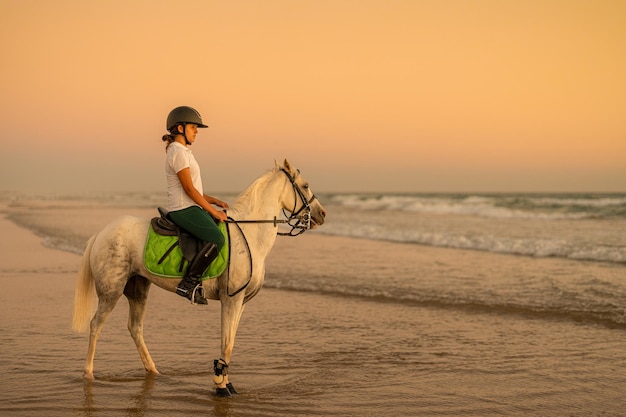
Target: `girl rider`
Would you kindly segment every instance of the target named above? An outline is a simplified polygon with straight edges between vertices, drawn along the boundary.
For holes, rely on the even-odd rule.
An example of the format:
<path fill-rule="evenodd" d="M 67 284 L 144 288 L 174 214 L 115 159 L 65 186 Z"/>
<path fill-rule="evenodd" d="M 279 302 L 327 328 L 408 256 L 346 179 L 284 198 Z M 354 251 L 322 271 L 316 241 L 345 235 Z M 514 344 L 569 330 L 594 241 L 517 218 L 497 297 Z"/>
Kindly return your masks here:
<path fill-rule="evenodd" d="M 225 221 L 227 217 L 225 212 L 214 206 L 227 210 L 228 204 L 214 197 L 204 194 L 199 165 L 196 161 L 189 147 L 195 142 L 198 128 L 208 128 L 202 122 L 201 116 L 193 107 L 181 106 L 172 110 L 167 117 L 166 128 L 170 134 L 163 135 L 162 140 L 167 143 L 165 171 L 166 172 L 168 201 L 167 206 L 171 220 L 179 226 L 205 242 L 201 251 L 190 263 L 183 278 L 176 289 L 176 293 L 189 299 L 195 294 L 193 302 L 200 304 L 207 304 L 207 300 L 202 293 L 200 283 L 203 272 L 217 256 L 225 242 L 223 236 L 216 223 L 220 221 Z"/>

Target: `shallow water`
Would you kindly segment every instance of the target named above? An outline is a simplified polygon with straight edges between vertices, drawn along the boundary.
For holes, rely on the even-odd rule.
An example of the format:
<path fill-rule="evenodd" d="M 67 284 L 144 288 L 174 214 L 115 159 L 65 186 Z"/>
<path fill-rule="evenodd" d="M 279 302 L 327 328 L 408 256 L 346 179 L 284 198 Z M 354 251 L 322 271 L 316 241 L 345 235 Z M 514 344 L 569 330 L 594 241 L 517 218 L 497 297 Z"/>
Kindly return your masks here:
<path fill-rule="evenodd" d="M 146 341 L 161 374 L 147 377 L 126 327 L 127 304 L 121 299 L 104 329 L 96 354 L 94 382 L 85 382 L 81 376 L 87 345 L 87 335 L 72 333 L 70 326 L 75 271 L 70 267 L 38 267 L 25 261 L 22 269 L 0 269 L 4 289 L 0 294 L 0 371 L 1 375 L 0 414 L 15 416 L 162 416 L 193 415 L 239 416 L 522 415 L 622 415 L 626 385 L 624 265 L 612 262 L 591 262 L 557 258 L 541 258 L 311 234 L 279 240 L 268 261 L 266 286 L 245 308 L 229 373 L 241 395 L 228 399 L 214 398 L 211 378 L 212 362 L 219 353 L 219 303 L 193 308 L 181 298 L 153 287 L 145 320 Z M 76 245 L 120 213 L 150 216 L 154 210 L 138 207 L 84 207 L 82 203 L 10 208 L 11 218 L 37 232 L 51 244 Z"/>
<path fill-rule="evenodd" d="M 3 376 L 0 413 L 15 416 L 117 416 L 169 416 L 197 414 L 223 416 L 306 415 L 310 416 L 425 415 L 619 415 L 624 405 L 623 392 L 626 382 L 626 363 L 622 349 L 626 340 L 623 330 L 569 322 L 421 307 L 278 290 L 263 290 L 245 312 L 231 369 L 232 380 L 241 394 L 228 400 L 212 396 L 211 361 L 219 350 L 217 304 L 202 309 L 190 306 L 165 291 L 152 291 L 146 322 L 146 339 L 162 375 L 146 376 L 125 326 L 126 307 L 122 301 L 103 332 L 96 358 L 96 381 L 84 382 L 80 374 L 86 348 L 86 337 L 69 332 L 69 303 L 62 301 L 71 297 L 72 286 L 65 275 L 39 276 L 49 284 L 33 287 L 31 295 L 40 301 L 35 312 L 30 306 L 19 307 L 18 295 L 9 290 L 2 295 L 2 316 L 6 321 L 0 337 L 4 352 L 0 366 Z"/>

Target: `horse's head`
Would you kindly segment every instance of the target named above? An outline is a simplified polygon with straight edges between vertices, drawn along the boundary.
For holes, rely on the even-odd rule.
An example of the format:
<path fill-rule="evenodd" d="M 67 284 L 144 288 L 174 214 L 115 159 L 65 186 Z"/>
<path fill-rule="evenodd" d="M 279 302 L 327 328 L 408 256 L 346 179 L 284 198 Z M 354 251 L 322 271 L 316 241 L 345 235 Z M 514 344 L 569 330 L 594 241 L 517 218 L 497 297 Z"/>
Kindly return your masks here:
<path fill-rule="evenodd" d="M 326 211 L 312 191 L 307 180 L 302 177 L 299 170 L 292 167 L 286 158 L 282 167 L 276 163 L 276 171 L 284 174 L 286 179 L 291 187 L 286 187 L 286 191 L 283 195 L 281 202 L 283 209 L 291 214 L 289 216 L 291 226 L 300 230 L 300 233 L 308 229 L 314 229 L 321 225 L 325 222 Z"/>

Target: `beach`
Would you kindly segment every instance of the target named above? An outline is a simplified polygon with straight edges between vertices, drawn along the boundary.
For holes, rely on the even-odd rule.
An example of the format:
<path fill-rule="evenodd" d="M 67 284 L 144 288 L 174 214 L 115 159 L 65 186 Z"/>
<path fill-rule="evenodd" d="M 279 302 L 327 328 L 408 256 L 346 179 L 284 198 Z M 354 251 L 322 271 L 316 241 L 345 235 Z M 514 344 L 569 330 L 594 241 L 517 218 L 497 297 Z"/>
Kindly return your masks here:
<path fill-rule="evenodd" d="M 533 258 L 306 232 L 298 238 L 279 238 L 268 261 L 265 288 L 245 307 L 230 368 L 231 380 L 240 394 L 230 399 L 213 396 L 212 363 L 219 355 L 219 303 L 192 307 L 184 299 L 155 287 L 151 289 L 145 321 L 145 340 L 161 374 L 146 375 L 126 327 L 128 306 L 122 297 L 105 327 L 95 356 L 95 382 L 84 381 L 81 375 L 87 347 L 87 335 L 71 331 L 73 292 L 80 254 L 43 246 L 64 246 L 49 237 L 75 235 L 80 242 L 122 211 L 149 217 L 154 209 L 121 207 L 103 209 L 72 202 L 16 202 L 1 207 L 0 232 L 5 238 L 0 244 L 0 318 L 1 373 L 0 414 L 10 416 L 171 416 L 204 415 L 227 416 L 306 416 L 523 415 L 610 416 L 623 414 L 626 383 L 625 327 L 618 319 L 561 309 L 500 302 L 500 298 L 521 297 L 534 286 L 533 278 L 556 278 L 545 287 L 556 286 L 559 277 L 590 277 L 606 286 L 623 278 L 624 265 L 550 258 Z M 397 284 L 407 275 L 420 277 L 415 292 L 432 294 L 418 300 L 406 284 Z M 479 303 L 461 296 L 481 284 L 480 294 L 492 294 L 488 302 Z M 480 280 L 495 275 L 503 277 L 499 282 Z M 448 277 L 445 293 L 436 286 Z M 32 221 L 30 229 L 14 224 Z M 71 233 L 52 231 L 56 228 L 73 229 Z"/>
<path fill-rule="evenodd" d="M 626 0 L 543 0 L 192 1 L 33 1 L 1 0 L 3 141 L 0 168 L 0 417 L 301 417 L 518 416 L 549 417 L 626 416 Z M 219 247 L 218 260 L 230 249 L 230 263 L 216 262 L 202 273 L 204 291 L 209 305 L 196 305 L 176 294 L 180 274 L 193 278 L 214 253 L 212 243 Z M 204 242 L 176 238 L 148 240 L 159 227 L 158 210 Z M 206 212 L 228 232 L 223 246 Z M 100 294 L 90 318 L 86 312 L 91 289 Z M 228 381 L 215 376 L 223 364 L 228 370 Z M 93 321 L 93 332 L 75 332 Z"/>

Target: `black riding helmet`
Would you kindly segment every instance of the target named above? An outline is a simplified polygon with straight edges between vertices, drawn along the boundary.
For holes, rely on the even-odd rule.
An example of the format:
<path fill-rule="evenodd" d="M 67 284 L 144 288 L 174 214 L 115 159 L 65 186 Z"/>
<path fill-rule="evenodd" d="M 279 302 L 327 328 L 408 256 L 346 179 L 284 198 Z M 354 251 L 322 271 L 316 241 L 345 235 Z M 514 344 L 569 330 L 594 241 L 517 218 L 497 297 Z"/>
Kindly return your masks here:
<path fill-rule="evenodd" d="M 198 128 L 208 128 L 208 125 L 203 124 L 201 116 L 198 111 L 191 107 L 187 106 L 180 106 L 172 110 L 167 117 L 166 128 L 169 132 L 172 132 L 172 129 L 178 125 L 183 125 L 183 135 L 188 145 L 189 143 L 187 140 L 184 128 L 186 124 L 191 123 L 196 124 Z"/>
<path fill-rule="evenodd" d="M 192 123 L 197 124 L 197 128 L 207 128 L 208 126 L 203 124 L 201 116 L 198 111 L 191 107 L 187 106 L 181 106 L 172 110 L 167 117 L 166 128 L 169 132 L 174 127 L 179 124 L 183 124 Z"/>

